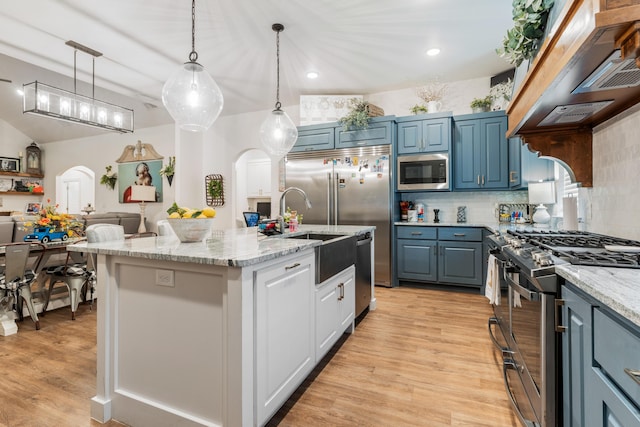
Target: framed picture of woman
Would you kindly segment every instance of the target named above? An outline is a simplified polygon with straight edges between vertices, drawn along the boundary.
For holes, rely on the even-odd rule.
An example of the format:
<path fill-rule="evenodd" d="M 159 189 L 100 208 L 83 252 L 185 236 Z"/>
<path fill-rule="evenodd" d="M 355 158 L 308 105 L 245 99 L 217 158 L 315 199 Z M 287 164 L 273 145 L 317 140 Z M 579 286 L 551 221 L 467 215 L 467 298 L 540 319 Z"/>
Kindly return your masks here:
<path fill-rule="evenodd" d="M 0 171 L 5 172 L 20 172 L 20 159 L 18 158 L 0 157 Z"/>

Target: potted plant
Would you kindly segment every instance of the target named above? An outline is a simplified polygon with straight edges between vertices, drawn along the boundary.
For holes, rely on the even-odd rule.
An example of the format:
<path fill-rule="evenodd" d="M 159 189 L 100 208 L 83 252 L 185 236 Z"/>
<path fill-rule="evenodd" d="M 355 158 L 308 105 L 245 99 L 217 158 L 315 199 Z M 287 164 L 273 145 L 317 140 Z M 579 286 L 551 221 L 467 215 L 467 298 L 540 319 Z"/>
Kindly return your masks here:
<path fill-rule="evenodd" d="M 475 98 L 471 101 L 470 106 L 472 108 L 472 112 L 475 113 L 486 112 L 490 110 L 493 100 L 490 94 L 484 98 Z"/>
<path fill-rule="evenodd" d="M 554 3 L 554 0 L 513 0 L 513 17 L 514 27 L 508 30 L 506 35 L 503 40 L 503 46 L 495 50 L 499 55 L 517 67 L 524 61 L 532 59 L 535 55 L 541 37 L 543 36 L 549 12 Z"/>
<path fill-rule="evenodd" d="M 113 172 L 112 170 L 112 166 L 110 165 L 106 167 L 106 172 L 101 178 L 100 183 L 107 186 L 108 187 L 112 190 L 114 189 L 117 179 L 117 173 Z"/>
<path fill-rule="evenodd" d="M 168 163 L 159 171 L 160 175 L 163 175 L 167 177 L 170 186 L 171 186 L 174 174 L 175 174 L 175 156 L 170 156 L 168 159 Z"/>
<path fill-rule="evenodd" d="M 447 90 L 447 85 L 436 81 L 432 81 L 417 89 L 416 92 L 419 98 L 426 104 L 427 113 L 436 113 L 442 106 L 442 100 L 443 100 Z"/>
<path fill-rule="evenodd" d="M 424 114 L 428 112 L 428 110 L 426 106 L 421 104 L 417 104 L 410 108 L 410 112 L 415 115 L 422 114 Z"/>
<path fill-rule="evenodd" d="M 342 124 L 345 131 L 350 129 L 367 129 L 370 120 L 369 113 L 369 103 L 366 101 L 362 101 L 352 100 L 352 105 L 350 111 L 344 116 L 337 121 Z"/>

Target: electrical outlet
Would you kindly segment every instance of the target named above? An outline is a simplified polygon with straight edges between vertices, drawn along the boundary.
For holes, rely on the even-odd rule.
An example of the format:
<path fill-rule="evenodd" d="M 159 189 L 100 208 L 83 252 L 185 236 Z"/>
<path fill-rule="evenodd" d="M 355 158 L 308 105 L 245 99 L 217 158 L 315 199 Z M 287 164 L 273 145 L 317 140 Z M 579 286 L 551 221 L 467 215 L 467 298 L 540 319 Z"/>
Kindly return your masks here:
<path fill-rule="evenodd" d="M 174 278 L 174 270 L 156 270 L 156 285 L 170 287 L 175 287 Z"/>

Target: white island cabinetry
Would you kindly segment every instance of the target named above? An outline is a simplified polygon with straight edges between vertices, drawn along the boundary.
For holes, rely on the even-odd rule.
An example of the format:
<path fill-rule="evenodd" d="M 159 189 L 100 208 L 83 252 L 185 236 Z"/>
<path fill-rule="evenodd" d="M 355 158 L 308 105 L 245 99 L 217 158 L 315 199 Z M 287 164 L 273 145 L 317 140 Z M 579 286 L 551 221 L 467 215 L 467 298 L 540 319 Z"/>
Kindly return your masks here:
<path fill-rule="evenodd" d="M 256 384 L 257 418 L 260 424 L 267 421 L 280 407 L 313 369 L 315 361 L 313 333 L 314 323 L 314 263 L 313 256 L 309 256 L 285 262 L 256 271 L 255 275 L 256 301 Z"/>
<path fill-rule="evenodd" d="M 185 244 L 170 236 L 133 239 L 119 242 L 83 243 L 68 246 L 67 250 L 97 254 L 97 362 L 96 393 L 91 402 L 91 417 L 101 422 L 113 419 L 134 427 L 213 426 L 247 427 L 264 425 L 299 386 L 320 360 L 316 356 L 316 325 L 324 320 L 316 317 L 316 260 L 314 248 L 322 243 L 318 240 L 271 238 L 252 236 L 240 241 L 238 234 L 248 234 L 248 229 L 215 232 L 212 240 Z M 339 334 L 353 325 L 353 265 L 330 279 L 339 299 L 334 301 L 335 314 L 330 322 Z M 372 227 L 338 226 L 318 232 L 350 234 L 372 232 Z M 327 343 L 322 354 L 332 345 Z"/>
<path fill-rule="evenodd" d="M 355 268 L 352 266 L 317 286 L 315 293 L 316 323 L 315 333 L 316 341 L 315 355 L 317 360 L 320 361 L 345 331 L 353 332 L 353 325 L 355 318 Z"/>

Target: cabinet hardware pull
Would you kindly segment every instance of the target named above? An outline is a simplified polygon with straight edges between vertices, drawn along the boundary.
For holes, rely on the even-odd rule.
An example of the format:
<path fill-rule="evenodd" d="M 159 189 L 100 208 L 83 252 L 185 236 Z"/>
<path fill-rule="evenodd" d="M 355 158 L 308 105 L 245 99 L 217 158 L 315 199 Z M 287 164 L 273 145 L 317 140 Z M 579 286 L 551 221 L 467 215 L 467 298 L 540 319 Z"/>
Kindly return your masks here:
<path fill-rule="evenodd" d="M 485 177 L 486 176 L 482 175 L 482 184 L 484 187 L 485 183 Z"/>
<path fill-rule="evenodd" d="M 466 236 L 466 233 L 454 233 L 454 237 L 462 237 Z"/>
<path fill-rule="evenodd" d="M 356 145 L 364 145 L 368 142 L 367 141 L 363 141 L 361 142 L 357 142 Z"/>
<path fill-rule="evenodd" d="M 422 137 L 420 142 L 420 146 L 421 150 L 424 150 L 425 146 L 424 139 L 424 137 Z"/>
<path fill-rule="evenodd" d="M 477 185 L 480 185 L 480 175 L 477 175 Z"/>
<path fill-rule="evenodd" d="M 300 263 L 295 263 L 295 264 L 291 266 L 287 266 L 286 265 L 285 270 L 288 270 L 296 268 L 300 266 Z"/>
<path fill-rule="evenodd" d="M 624 372 L 628 374 L 636 383 L 640 384 L 640 370 L 633 370 L 628 368 L 624 368 Z"/>
<path fill-rule="evenodd" d="M 561 314 L 559 314 L 559 310 L 561 310 L 561 307 L 564 306 L 565 300 L 561 299 L 556 299 L 555 302 L 555 331 L 559 333 L 563 333 L 566 332 L 567 328 L 566 326 L 560 325 L 560 322 Z"/>
<path fill-rule="evenodd" d="M 515 171 L 510 171 L 509 177 L 509 181 L 513 183 L 514 182 L 516 182 L 516 180 L 514 176 L 515 176 L 517 172 Z"/>
<path fill-rule="evenodd" d="M 422 232 L 411 232 L 411 235 L 422 235 Z"/>
<path fill-rule="evenodd" d="M 343 300 L 344 298 L 344 283 L 340 283 L 338 286 L 340 289 L 338 300 L 339 301 Z"/>

